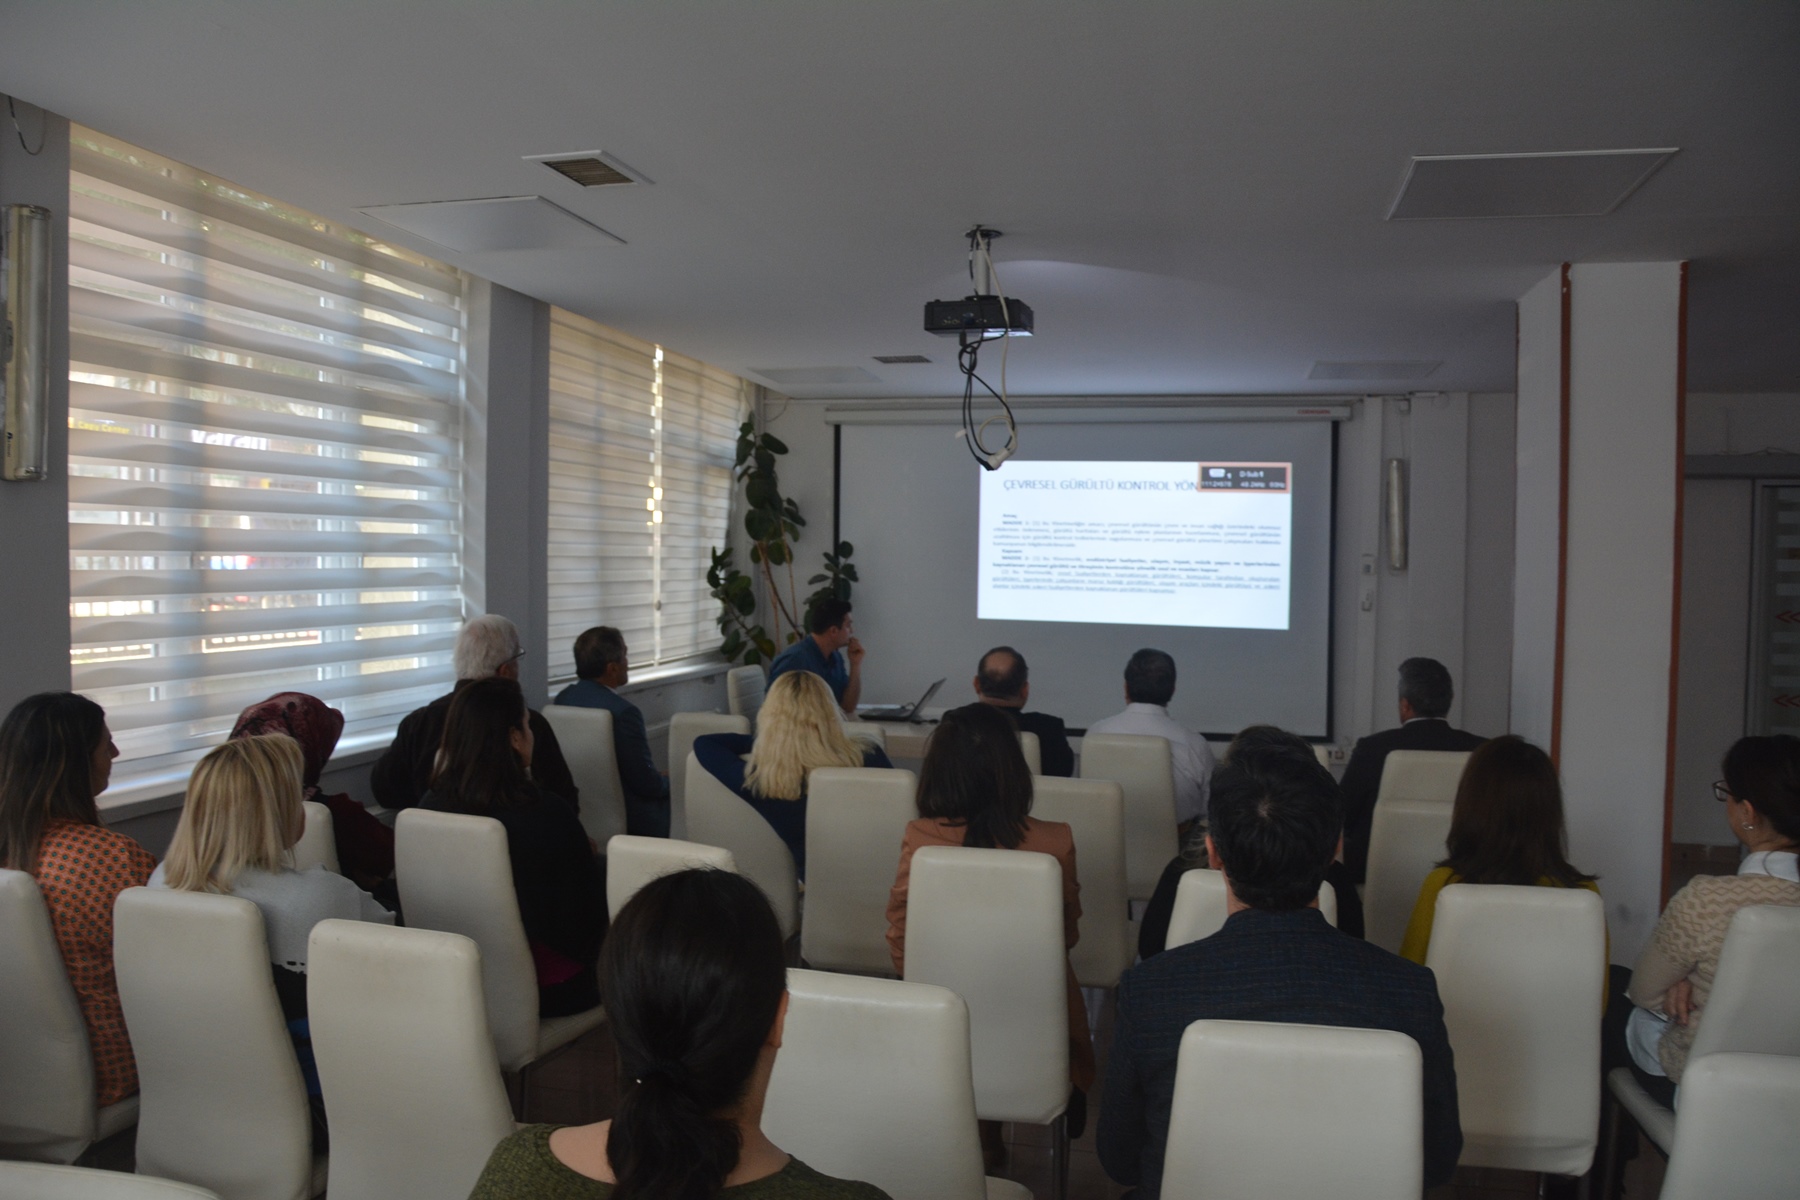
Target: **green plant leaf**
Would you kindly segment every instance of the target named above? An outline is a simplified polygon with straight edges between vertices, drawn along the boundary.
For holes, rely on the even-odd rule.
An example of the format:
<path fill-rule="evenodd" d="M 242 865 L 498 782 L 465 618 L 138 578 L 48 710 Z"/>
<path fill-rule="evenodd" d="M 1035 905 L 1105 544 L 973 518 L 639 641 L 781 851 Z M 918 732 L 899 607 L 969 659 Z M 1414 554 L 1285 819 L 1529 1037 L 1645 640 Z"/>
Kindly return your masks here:
<path fill-rule="evenodd" d="M 824 574 L 819 574 L 811 577 L 806 581 L 809 586 L 814 585 L 827 581 L 831 576 Z"/>
<path fill-rule="evenodd" d="M 754 509 L 781 508 L 783 500 L 773 479 L 763 475 L 753 475 L 747 480 L 745 496 L 748 503 Z"/>
<path fill-rule="evenodd" d="M 851 543 L 847 541 L 843 541 L 838 544 L 837 553 L 841 558 L 850 558 L 853 554 L 853 547 Z"/>
<path fill-rule="evenodd" d="M 762 508 L 752 508 L 746 511 L 744 518 L 744 526 L 747 534 L 757 543 L 765 542 L 778 535 L 780 519 Z"/>
<path fill-rule="evenodd" d="M 762 445 L 775 454 L 786 454 L 790 451 L 786 444 L 772 434 L 765 433 L 762 438 Z"/>

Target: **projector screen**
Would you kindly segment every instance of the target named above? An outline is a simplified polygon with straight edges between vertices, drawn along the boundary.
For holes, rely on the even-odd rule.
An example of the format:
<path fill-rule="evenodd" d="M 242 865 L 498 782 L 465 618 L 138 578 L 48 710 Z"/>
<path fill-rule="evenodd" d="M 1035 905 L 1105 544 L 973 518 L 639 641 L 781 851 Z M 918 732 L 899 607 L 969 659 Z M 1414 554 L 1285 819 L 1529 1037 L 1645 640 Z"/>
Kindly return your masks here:
<path fill-rule="evenodd" d="M 1217 737 L 1265 721 L 1313 738 L 1329 736 L 1331 558 L 1334 434 L 1329 420 L 1062 422 L 1021 415 L 1019 454 L 992 473 L 974 463 L 952 424 L 843 423 L 839 432 L 838 536 L 853 543 L 860 579 L 853 596 L 857 634 L 865 646 L 864 702 L 911 702 L 939 677 L 948 678 L 934 705 L 967 703 L 979 657 L 997 644 L 1016 647 L 1030 664 L 1030 709 L 1056 714 L 1078 729 L 1123 708 L 1122 668 L 1134 650 L 1153 646 L 1174 655 L 1179 676 L 1171 713 L 1186 726 Z"/>

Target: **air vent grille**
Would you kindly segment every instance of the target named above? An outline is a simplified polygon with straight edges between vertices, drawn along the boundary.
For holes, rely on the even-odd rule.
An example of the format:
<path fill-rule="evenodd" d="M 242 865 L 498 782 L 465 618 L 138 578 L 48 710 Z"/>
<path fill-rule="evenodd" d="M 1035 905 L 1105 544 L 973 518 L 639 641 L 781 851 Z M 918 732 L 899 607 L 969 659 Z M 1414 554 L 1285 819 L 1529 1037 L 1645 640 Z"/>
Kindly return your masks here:
<path fill-rule="evenodd" d="M 910 364 L 929 364 L 932 360 L 926 356 L 915 354 L 906 354 L 902 355 L 879 355 L 873 356 L 877 362 L 889 365 Z"/>
<path fill-rule="evenodd" d="M 635 179 L 597 158 L 585 157 L 545 161 L 544 165 L 584 187 L 594 187 L 635 183 Z"/>

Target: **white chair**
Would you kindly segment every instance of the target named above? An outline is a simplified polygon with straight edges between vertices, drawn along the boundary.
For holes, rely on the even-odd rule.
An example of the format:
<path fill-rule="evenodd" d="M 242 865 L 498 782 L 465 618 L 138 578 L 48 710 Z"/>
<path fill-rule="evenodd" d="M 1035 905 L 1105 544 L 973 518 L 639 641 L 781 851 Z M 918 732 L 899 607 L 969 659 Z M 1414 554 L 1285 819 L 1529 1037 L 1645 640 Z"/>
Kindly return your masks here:
<path fill-rule="evenodd" d="M 753 721 L 763 702 L 767 687 L 767 679 L 764 667 L 760 665 L 750 665 L 731 669 L 727 673 L 727 695 L 728 707 L 731 714 L 745 717 Z"/>
<path fill-rule="evenodd" d="M 1019 738 L 1021 752 L 1026 761 L 1031 775 L 1040 777 L 1043 773 L 1042 766 L 1041 741 L 1036 733 L 1028 731 L 1020 731 Z"/>
<path fill-rule="evenodd" d="M 960 847 L 924 847 L 914 854 L 911 864 L 905 944 L 905 980 L 946 986 L 963 997 L 970 1012 L 972 1065 L 977 1113 L 982 1119 L 1052 1125 L 1053 1182 L 1059 1198 L 1067 1193 L 1068 1141 L 1064 1116 L 1069 1093 L 1067 966 L 1063 937 L 1061 868 L 1052 856 L 1030 852 Z"/>
<path fill-rule="evenodd" d="M 613 733 L 613 714 L 606 709 L 550 704 L 541 713 L 550 724 L 579 791 L 579 809 L 582 825 L 597 844 L 604 847 L 612 837 L 627 832 L 627 816 Z"/>
<path fill-rule="evenodd" d="M 1150 899 L 1163 870 L 1178 851 L 1178 840 L 1171 752 L 1166 738 L 1118 734 L 1093 734 L 1083 738 L 1080 769 L 1082 779 L 1114 780 L 1122 786 L 1125 800 L 1125 826 L 1128 898 L 1136 902 Z"/>
<path fill-rule="evenodd" d="M 485 1011 L 480 952 L 472 940 L 456 934 L 334 919 L 316 924 L 309 940 L 309 1011 L 314 1050 L 332 1131 L 330 1200 L 438 1200 L 469 1195 L 493 1147 L 515 1128 Z"/>
<path fill-rule="evenodd" d="M 709 868 L 734 872 L 735 866 L 731 853 L 724 849 L 676 839 L 625 835 L 617 835 L 607 844 L 607 901 L 610 918 L 615 918 L 622 907 L 637 891 L 656 878 L 690 868 Z"/>
<path fill-rule="evenodd" d="M 685 786 L 687 762 L 695 739 L 706 734 L 721 733 L 751 734 L 750 718 L 737 715 L 708 712 L 674 713 L 670 720 L 666 761 L 670 772 L 671 837 L 681 839 L 688 837 L 685 813 Z"/>
<path fill-rule="evenodd" d="M 1405 1034 L 1385 1030 L 1278 1023 L 1202 1020 L 1188 1025 L 1179 1047 L 1160 1194 L 1167 1200 L 1240 1200 L 1245 1197 L 1331 1196 L 1336 1200 L 1397 1200 L 1421 1195 L 1423 1180 L 1422 1054 L 1417 1043 Z"/>
<path fill-rule="evenodd" d="M 205 1187 L 227 1200 L 304 1200 L 325 1190 L 325 1160 L 311 1151 L 311 1116 L 305 1084 L 272 979 L 262 913 L 252 902 L 228 895 L 131 887 L 117 897 L 114 919 L 114 958 L 123 1013 L 131 1033 L 140 1079 L 140 1114 L 136 1143 L 137 1172 Z"/>
<path fill-rule="evenodd" d="M 729 850 L 740 874 L 756 883 L 772 903 L 783 937 L 792 938 L 800 929 L 797 874 L 793 858 L 785 843 L 757 811 L 700 765 L 690 750 L 686 773 L 686 803 L 689 840 Z"/>
<path fill-rule="evenodd" d="M 1374 810 L 1363 900 L 1367 941 L 1397 954 L 1425 878 L 1445 856 L 1452 806 L 1433 800 L 1398 799 L 1377 803 Z"/>
<path fill-rule="evenodd" d="M 923 984 L 790 969 L 788 1011 L 761 1122 L 770 1139 L 825 1174 L 871 1182 L 896 1200 L 1029 1200 L 1029 1189 L 1007 1180 L 984 1178 L 971 1073 L 968 1009 L 959 996 L 947 989 Z"/>
<path fill-rule="evenodd" d="M 893 975 L 892 960 L 886 940 L 886 907 L 895 878 L 906 825 L 916 817 L 916 776 L 909 770 L 869 768 L 818 768 L 809 775 L 806 841 L 809 866 L 801 948 L 802 960 L 815 969 Z"/>
<path fill-rule="evenodd" d="M 1761 1200 L 1800 1193 L 1800 1057 L 1738 1053 L 1713 1053 L 1686 1067 L 1681 1085 L 1681 1110 L 1660 1200 Z"/>
<path fill-rule="evenodd" d="M 1070 824 L 1074 838 L 1082 914 L 1079 924 L 1079 939 L 1068 958 L 1081 987 L 1114 988 L 1122 972 L 1131 966 L 1137 952 L 1128 911 L 1125 878 L 1124 805 L 1121 786 L 1111 781 L 1037 776 L 1034 780 L 1033 817 Z"/>
<path fill-rule="evenodd" d="M 134 1094 L 102 1109 L 96 1109 L 94 1065 L 86 1027 L 36 881 L 26 872 L 0 869 L 0 1006 L 0 1132 L 0 1155 L 71 1164 L 93 1143 L 130 1128 L 137 1120 L 140 1099 Z"/>
<path fill-rule="evenodd" d="M 1386 756 L 1376 802 L 1378 811 L 1381 803 L 1391 800 L 1427 801 L 1448 805 L 1452 802 L 1471 751 L 1441 751 L 1395 750 Z"/>
<path fill-rule="evenodd" d="M 396 821 L 396 876 L 405 919 L 411 928 L 464 934 L 481 948 L 480 960 L 488 1020 L 499 1061 L 505 1070 L 518 1072 L 603 1022 L 604 1010 L 598 1007 L 570 1016 L 540 1019 L 535 966 L 518 908 L 504 826 L 492 818 L 410 808 L 402 811 Z"/>
<path fill-rule="evenodd" d="M 1461 1165 L 1577 1176 L 1588 1172 L 1598 1141 L 1600 1028 L 1605 978 L 1606 934 L 1603 903 L 1595 893 L 1579 888 L 1455 884 L 1439 892 L 1426 964 L 1435 973 L 1456 1068 L 1460 1117 L 1464 1138 Z"/>
<path fill-rule="evenodd" d="M 301 838 L 290 850 L 294 870 L 302 871 L 321 865 L 335 873 L 342 873 L 335 843 L 334 823 L 329 807 L 317 801 L 303 801 L 304 828 Z"/>
<path fill-rule="evenodd" d="M 110 1170 L 101 1170 L 37 1163 L 0 1161 L 0 1200 L 222 1200 L 217 1194 L 202 1188 L 174 1181 Z"/>
<path fill-rule="evenodd" d="M 1179 881 L 1164 946 L 1166 950 L 1211 936 L 1222 928 L 1227 918 L 1227 889 L 1224 874 L 1217 870 L 1198 868 L 1184 872 Z M 1328 883 L 1322 883 L 1317 896 L 1320 910 L 1334 928 L 1337 920 L 1337 902 L 1335 889 Z"/>
<path fill-rule="evenodd" d="M 887 749 L 887 727 L 881 722 L 845 719 L 842 723 L 843 731 L 853 739 L 859 739 L 869 743 L 880 749 L 885 753 Z"/>

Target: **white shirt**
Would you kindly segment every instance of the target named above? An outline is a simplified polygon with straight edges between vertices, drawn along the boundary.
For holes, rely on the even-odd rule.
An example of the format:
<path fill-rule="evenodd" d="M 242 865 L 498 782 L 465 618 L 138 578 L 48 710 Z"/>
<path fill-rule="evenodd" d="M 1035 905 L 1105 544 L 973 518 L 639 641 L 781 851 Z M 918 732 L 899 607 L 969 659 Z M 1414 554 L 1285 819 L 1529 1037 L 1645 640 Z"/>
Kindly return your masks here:
<path fill-rule="evenodd" d="M 336 918 L 392 924 L 395 917 L 352 881 L 319 865 L 303 871 L 285 869 L 275 872 L 247 867 L 234 882 L 231 894 L 254 902 L 263 914 L 271 963 L 302 973 L 307 971 L 307 944 L 313 926 L 322 920 Z M 167 887 L 162 865 L 158 865 L 149 882 L 149 887 Z"/>
<path fill-rule="evenodd" d="M 1791 851 L 1760 851 L 1747 854 L 1741 862 L 1737 874 L 1742 875 L 1765 875 L 1783 879 L 1800 884 L 1800 856 Z"/>
<path fill-rule="evenodd" d="M 1170 743 L 1175 791 L 1175 808 L 1178 823 L 1185 823 L 1205 814 L 1209 795 L 1210 777 L 1217 763 L 1207 741 L 1198 734 L 1185 729 L 1170 717 L 1165 706 L 1145 703 L 1129 703 L 1123 712 L 1094 723 L 1086 729 L 1088 734 L 1119 734 L 1162 737 Z"/>

